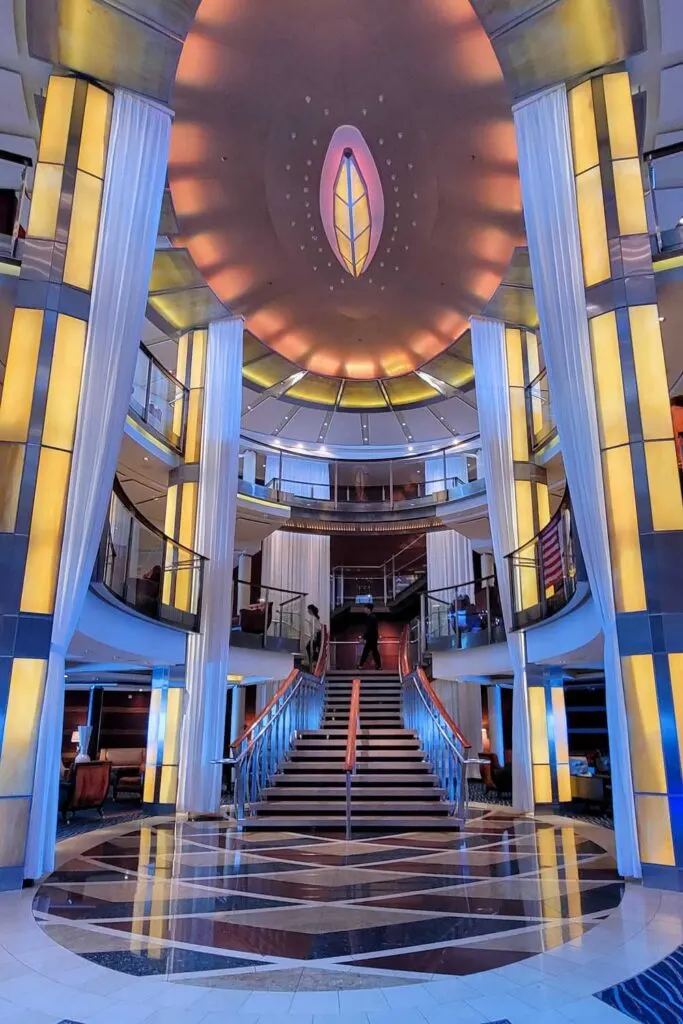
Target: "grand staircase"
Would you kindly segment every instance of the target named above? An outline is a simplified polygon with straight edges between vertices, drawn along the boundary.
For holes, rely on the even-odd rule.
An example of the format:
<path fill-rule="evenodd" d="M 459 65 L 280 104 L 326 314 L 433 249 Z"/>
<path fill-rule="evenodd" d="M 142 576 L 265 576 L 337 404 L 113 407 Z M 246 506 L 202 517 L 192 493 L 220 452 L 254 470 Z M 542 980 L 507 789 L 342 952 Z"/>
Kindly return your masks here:
<path fill-rule="evenodd" d="M 356 769 L 351 781 L 351 820 L 353 829 L 456 829 L 460 824 L 449 812 L 449 806 L 415 733 L 403 727 L 401 708 L 401 686 L 398 675 L 374 672 L 361 680 L 359 721 L 356 744 Z M 346 824 L 346 789 L 345 762 L 353 677 L 355 673 L 331 672 L 327 674 L 327 694 L 321 729 L 300 732 L 288 754 L 261 794 L 245 827 L 275 829 L 344 828 Z"/>

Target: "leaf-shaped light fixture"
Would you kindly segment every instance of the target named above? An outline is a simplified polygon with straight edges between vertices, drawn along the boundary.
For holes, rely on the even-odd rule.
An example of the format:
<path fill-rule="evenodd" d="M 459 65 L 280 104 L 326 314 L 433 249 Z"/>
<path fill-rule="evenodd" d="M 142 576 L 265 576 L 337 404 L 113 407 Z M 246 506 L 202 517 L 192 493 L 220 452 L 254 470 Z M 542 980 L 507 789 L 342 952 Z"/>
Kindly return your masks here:
<path fill-rule="evenodd" d="M 378 170 L 365 140 L 359 130 L 346 124 L 335 131 L 330 142 L 321 173 L 320 204 L 322 220 L 328 241 L 339 261 L 350 275 L 357 278 L 367 269 L 377 249 L 381 234 L 384 216 L 384 199 Z"/>

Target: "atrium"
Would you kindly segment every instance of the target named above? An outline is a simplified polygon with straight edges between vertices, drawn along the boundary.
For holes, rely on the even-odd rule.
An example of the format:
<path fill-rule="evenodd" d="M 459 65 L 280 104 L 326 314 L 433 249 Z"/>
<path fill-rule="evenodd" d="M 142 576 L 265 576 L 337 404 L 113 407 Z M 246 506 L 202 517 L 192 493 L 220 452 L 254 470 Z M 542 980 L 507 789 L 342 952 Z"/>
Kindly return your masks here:
<path fill-rule="evenodd" d="M 5 0 L 0 10 L 0 1024 L 683 1024 L 683 143 L 683 0 Z"/>

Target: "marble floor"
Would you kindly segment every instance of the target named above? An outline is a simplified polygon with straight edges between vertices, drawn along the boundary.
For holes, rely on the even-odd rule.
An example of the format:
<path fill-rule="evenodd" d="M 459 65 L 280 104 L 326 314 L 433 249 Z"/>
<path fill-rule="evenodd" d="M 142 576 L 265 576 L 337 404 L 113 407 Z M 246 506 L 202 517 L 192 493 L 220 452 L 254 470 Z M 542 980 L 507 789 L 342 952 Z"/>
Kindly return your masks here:
<path fill-rule="evenodd" d="M 56 870 L 36 890 L 0 895 L 0 1024 L 272 1024 L 527 1024 L 683 1022 L 683 897 L 621 882 L 613 857 L 613 833 L 596 825 L 555 817 L 520 817 L 500 808 L 474 807 L 462 833 L 361 834 L 348 844 L 333 834 L 236 833 L 226 821 L 181 822 L 166 818 L 144 819 L 74 837 L 59 844 Z"/>

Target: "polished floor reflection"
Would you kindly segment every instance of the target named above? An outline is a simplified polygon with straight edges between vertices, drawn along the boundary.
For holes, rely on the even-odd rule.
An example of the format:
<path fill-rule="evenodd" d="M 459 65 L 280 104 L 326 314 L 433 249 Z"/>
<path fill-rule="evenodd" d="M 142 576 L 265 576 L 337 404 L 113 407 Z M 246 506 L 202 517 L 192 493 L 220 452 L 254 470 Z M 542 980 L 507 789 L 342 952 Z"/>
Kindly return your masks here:
<path fill-rule="evenodd" d="M 192 976 L 193 983 L 240 988 L 337 990 L 403 984 L 420 976 L 465 976 L 518 963 L 578 939 L 599 925 L 618 907 L 624 892 L 613 858 L 600 843 L 572 824 L 526 819 L 498 811 L 476 811 L 462 832 L 361 836 L 351 843 L 326 835 L 236 833 L 225 823 L 140 822 L 127 833 L 92 840 L 79 855 L 63 862 L 38 891 L 33 906 L 35 917 L 48 936 L 92 963 L 136 976 Z"/>

